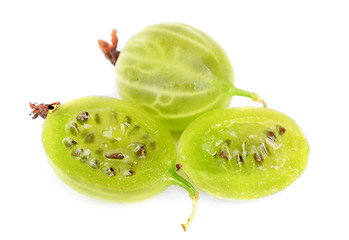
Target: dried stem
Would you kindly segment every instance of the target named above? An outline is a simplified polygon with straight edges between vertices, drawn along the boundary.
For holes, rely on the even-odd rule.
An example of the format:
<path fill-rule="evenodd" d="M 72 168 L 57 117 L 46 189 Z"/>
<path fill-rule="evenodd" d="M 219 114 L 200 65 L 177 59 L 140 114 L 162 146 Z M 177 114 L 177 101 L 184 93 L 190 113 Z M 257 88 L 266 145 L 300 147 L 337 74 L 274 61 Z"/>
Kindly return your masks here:
<path fill-rule="evenodd" d="M 196 213 L 196 211 L 198 203 L 199 198 L 198 196 L 198 192 L 197 192 L 194 197 L 191 197 L 193 201 L 193 204 L 192 211 L 191 215 L 185 224 L 181 224 L 182 227 L 185 232 L 193 220 Z"/>
<path fill-rule="evenodd" d="M 251 100 L 262 103 L 263 105 L 263 107 L 267 107 L 267 105 L 265 101 L 258 95 L 255 93 L 254 92 L 255 97 Z"/>
<path fill-rule="evenodd" d="M 118 57 L 119 57 L 120 51 L 118 51 L 116 50 L 118 42 L 117 34 L 115 29 L 113 29 L 111 33 L 111 45 L 107 42 L 103 40 L 98 40 L 99 47 L 102 51 L 107 59 L 108 59 L 114 66 L 116 62 Z"/>
<path fill-rule="evenodd" d="M 198 203 L 198 198 L 199 200 L 198 194 L 199 194 L 192 184 L 184 178 L 178 174 L 177 173 L 178 170 L 182 168 L 182 164 L 177 164 L 176 167 L 176 171 L 174 167 L 170 169 L 170 178 L 169 180 L 173 182 L 175 184 L 183 188 L 188 192 L 193 204 L 192 211 L 192 212 L 186 223 L 181 225 L 182 227 L 185 232 L 193 220 L 196 213 L 196 211 Z"/>

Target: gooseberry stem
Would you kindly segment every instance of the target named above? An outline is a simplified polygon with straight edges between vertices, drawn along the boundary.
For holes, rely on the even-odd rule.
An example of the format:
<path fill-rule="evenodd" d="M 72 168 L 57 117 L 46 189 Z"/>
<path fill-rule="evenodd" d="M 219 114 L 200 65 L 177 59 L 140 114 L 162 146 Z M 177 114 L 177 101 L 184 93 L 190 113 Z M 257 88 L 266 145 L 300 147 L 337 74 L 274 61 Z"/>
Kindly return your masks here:
<path fill-rule="evenodd" d="M 173 170 L 175 169 L 171 169 L 170 172 L 170 178 L 169 180 L 171 181 L 175 184 L 183 188 L 188 192 L 190 197 L 191 197 L 193 206 L 192 208 L 192 212 L 186 223 L 181 225 L 185 232 L 193 220 L 196 213 L 198 202 L 199 196 L 198 198 L 198 193 L 191 183 L 190 183 L 185 179 L 179 175 Z"/>
<path fill-rule="evenodd" d="M 230 89 L 229 92 L 231 96 L 239 96 L 248 97 L 252 99 L 254 101 L 259 102 L 263 104 L 263 107 L 267 107 L 266 102 L 258 95 L 254 92 L 251 92 L 237 88 L 234 87 Z"/>

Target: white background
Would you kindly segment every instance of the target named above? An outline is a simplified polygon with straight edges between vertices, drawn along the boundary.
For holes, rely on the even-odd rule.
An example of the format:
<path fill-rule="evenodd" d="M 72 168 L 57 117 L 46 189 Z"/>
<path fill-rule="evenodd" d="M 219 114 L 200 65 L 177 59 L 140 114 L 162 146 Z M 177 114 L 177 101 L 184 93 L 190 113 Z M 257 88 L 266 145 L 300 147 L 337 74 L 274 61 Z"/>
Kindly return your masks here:
<path fill-rule="evenodd" d="M 348 120 L 349 18 L 347 1 L 269 1 L 179 1 L 117 1 L 30 1 L 1 1 L 0 6 L 0 47 L 1 147 L 0 182 L 1 186 L 0 209 L 0 239 L 176 239 L 228 238 L 233 239 L 348 239 L 349 207 L 349 139 Z M 234 66 L 236 86 L 245 90 L 255 91 L 265 99 L 269 107 L 280 111 L 292 117 L 303 129 L 309 141 L 310 153 L 308 166 L 302 176 L 288 188 L 272 196 L 257 200 L 245 201 L 218 200 L 201 192 L 196 218 L 185 234 L 180 226 L 190 214 L 191 202 L 186 192 L 176 187 L 171 187 L 158 196 L 140 203 L 130 204 L 109 203 L 83 196 L 62 183 L 50 168 L 41 143 L 42 119 L 30 120 L 28 101 L 50 103 L 58 100 L 62 103 L 82 96 L 93 95 L 117 96 L 113 67 L 104 57 L 97 46 L 97 40 L 101 38 L 109 41 L 111 28 L 117 28 L 119 38 L 119 51 L 133 34 L 151 24 L 176 21 L 186 23 L 203 30 L 214 38 L 226 51 Z M 260 106 L 247 99 L 235 97 L 231 106 Z"/>

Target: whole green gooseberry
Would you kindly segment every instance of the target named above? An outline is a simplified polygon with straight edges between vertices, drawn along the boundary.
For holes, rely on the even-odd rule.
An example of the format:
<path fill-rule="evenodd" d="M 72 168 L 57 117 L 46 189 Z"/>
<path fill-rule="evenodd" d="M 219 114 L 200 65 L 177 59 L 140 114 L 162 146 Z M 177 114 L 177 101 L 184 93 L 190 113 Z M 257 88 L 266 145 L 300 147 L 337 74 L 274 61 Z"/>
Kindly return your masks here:
<path fill-rule="evenodd" d="M 159 23 L 145 28 L 132 37 L 126 44 L 121 52 L 116 50 L 117 42 L 116 30 L 112 30 L 112 46 L 103 40 L 99 40 L 99 45 L 106 57 L 116 66 L 116 81 L 119 94 L 125 100 L 138 105 L 157 118 L 171 131 L 183 131 L 187 125 L 204 112 L 226 107 L 230 104 L 232 96 L 243 96 L 251 98 L 256 101 L 264 102 L 257 94 L 239 89 L 234 86 L 234 77 L 232 65 L 227 55 L 215 40 L 200 30 L 188 25 L 180 23 Z"/>

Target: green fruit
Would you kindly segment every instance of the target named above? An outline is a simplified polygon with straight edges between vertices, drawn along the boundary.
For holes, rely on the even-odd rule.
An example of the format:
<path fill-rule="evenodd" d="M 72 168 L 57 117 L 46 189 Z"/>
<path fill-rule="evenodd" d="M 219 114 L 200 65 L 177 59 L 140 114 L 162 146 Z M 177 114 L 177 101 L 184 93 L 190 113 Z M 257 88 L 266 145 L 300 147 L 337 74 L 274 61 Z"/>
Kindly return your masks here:
<path fill-rule="evenodd" d="M 267 108 L 241 107 L 212 111 L 201 116 L 190 124 L 180 137 L 178 155 L 184 171 L 197 187 L 214 196 L 221 198 L 248 199 L 263 197 L 284 189 L 297 179 L 306 167 L 307 163 L 309 150 L 307 141 L 300 127 L 289 117 L 279 112 Z"/>
<path fill-rule="evenodd" d="M 203 113 L 214 109 L 227 107 L 230 103 L 233 95 L 248 97 L 264 103 L 255 93 L 248 92 L 234 87 L 234 78 L 232 65 L 227 55 L 217 42 L 203 32 L 191 26 L 179 23 L 163 23 L 147 27 L 132 37 L 126 44 L 121 52 L 116 51 L 117 39 L 115 30 L 112 34 L 113 46 L 100 39 L 99 44 L 106 57 L 116 66 L 116 80 L 119 93 L 122 98 L 141 107 L 158 118 L 172 131 L 183 131 L 190 122 Z"/>
<path fill-rule="evenodd" d="M 160 193 L 170 185 L 175 184 L 186 189 L 192 198 L 194 203 L 193 214 L 195 210 L 198 197 L 197 192 L 192 185 L 175 172 L 176 146 L 168 130 L 163 127 L 161 123 L 149 117 L 147 113 L 121 100 L 105 97 L 84 97 L 58 106 L 53 109 L 52 105 L 38 105 L 31 104 L 35 118 L 42 113 L 45 106 L 48 112 L 43 128 L 42 140 L 51 165 L 58 176 L 67 184 L 79 192 L 95 197 L 118 202 L 134 202 L 149 198 Z M 188 223 L 184 227 L 188 225 L 192 219 L 192 215 Z"/>

